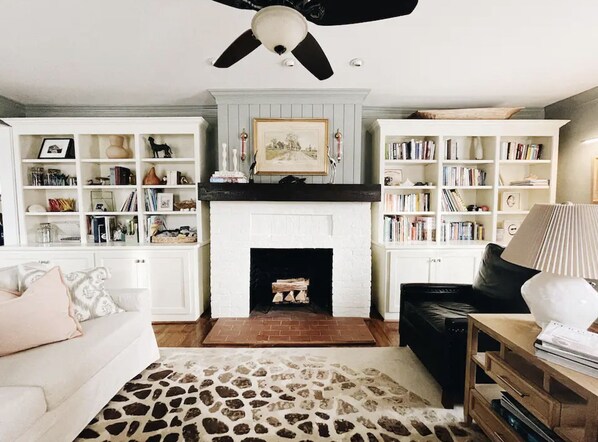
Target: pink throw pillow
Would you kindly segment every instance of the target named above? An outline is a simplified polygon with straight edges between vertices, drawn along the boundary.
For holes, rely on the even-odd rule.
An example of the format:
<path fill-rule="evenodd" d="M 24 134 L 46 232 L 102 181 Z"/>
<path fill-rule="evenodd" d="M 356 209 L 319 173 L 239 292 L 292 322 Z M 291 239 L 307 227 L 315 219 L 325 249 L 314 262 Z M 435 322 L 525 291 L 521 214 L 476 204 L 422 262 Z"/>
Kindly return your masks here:
<path fill-rule="evenodd" d="M 36 281 L 20 296 L 8 300 L 0 301 L 0 356 L 7 355 L 31 348 L 76 337 L 82 335 L 80 324 L 75 320 L 68 289 L 63 280 L 61 271 L 59 267 L 54 267 L 42 277 Z"/>

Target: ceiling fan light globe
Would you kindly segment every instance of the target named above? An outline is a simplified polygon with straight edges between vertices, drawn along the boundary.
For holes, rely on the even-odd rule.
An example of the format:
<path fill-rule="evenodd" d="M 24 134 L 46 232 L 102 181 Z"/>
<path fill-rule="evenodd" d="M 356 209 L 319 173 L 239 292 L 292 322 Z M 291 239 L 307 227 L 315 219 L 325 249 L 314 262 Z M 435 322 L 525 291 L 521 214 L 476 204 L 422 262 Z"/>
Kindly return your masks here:
<path fill-rule="evenodd" d="M 286 52 L 290 52 L 294 50 L 300 42 L 304 40 L 308 31 L 307 22 L 303 15 L 297 11 L 289 7 L 281 6 L 270 6 L 264 8 L 257 12 L 253 18 L 251 28 L 255 37 L 269 50 L 280 55 Z M 281 47 L 286 49 L 281 53 Z"/>

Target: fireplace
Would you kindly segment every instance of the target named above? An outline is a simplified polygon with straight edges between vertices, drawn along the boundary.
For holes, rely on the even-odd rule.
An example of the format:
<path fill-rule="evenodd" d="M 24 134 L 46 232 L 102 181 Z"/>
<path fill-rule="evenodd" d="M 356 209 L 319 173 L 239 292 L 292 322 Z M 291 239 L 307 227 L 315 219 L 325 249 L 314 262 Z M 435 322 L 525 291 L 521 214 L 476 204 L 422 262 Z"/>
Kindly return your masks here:
<path fill-rule="evenodd" d="M 332 314 L 332 273 L 333 249 L 319 249 L 297 248 L 291 249 L 251 248 L 250 253 L 250 310 L 267 311 L 271 309 L 306 308 L 321 312 Z"/>

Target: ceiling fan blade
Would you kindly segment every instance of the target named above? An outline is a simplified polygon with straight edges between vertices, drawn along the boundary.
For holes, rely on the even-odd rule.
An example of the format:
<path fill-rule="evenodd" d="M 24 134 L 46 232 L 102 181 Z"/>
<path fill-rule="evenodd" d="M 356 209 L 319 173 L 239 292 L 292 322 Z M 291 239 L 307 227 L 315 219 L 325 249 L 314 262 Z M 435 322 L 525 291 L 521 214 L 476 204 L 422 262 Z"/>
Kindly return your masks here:
<path fill-rule="evenodd" d="M 296 48 L 292 52 L 293 54 L 302 65 L 316 77 L 320 80 L 324 80 L 332 76 L 334 72 L 326 56 L 321 47 L 311 33 L 308 32 L 304 40 L 298 44 Z"/>
<path fill-rule="evenodd" d="M 268 4 L 264 5 L 258 5 L 251 1 L 245 0 L 212 0 L 227 6 L 234 7 L 240 9 L 258 10 L 264 7 L 269 5 Z"/>
<path fill-rule="evenodd" d="M 248 30 L 240 35 L 222 54 L 213 65 L 219 68 L 228 68 L 246 56 L 260 46 L 261 42 L 255 38 L 251 30 Z"/>
<path fill-rule="evenodd" d="M 306 4 L 302 11 L 307 20 L 319 25 L 342 25 L 367 22 L 381 20 L 411 14 L 417 5 L 419 0 L 369 0 L 366 2 L 348 2 L 344 0 L 316 0 Z"/>

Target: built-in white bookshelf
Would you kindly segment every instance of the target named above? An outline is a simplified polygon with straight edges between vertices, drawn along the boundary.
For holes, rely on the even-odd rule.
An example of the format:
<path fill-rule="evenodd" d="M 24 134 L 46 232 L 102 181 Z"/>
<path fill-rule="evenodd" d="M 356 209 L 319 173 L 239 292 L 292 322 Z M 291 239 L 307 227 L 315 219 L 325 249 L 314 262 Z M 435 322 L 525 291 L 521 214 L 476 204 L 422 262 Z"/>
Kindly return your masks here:
<path fill-rule="evenodd" d="M 376 120 L 370 129 L 372 136 L 372 182 L 382 184 L 381 202 L 373 204 L 373 242 L 389 247 L 433 245 L 479 246 L 489 242 L 507 243 L 509 236 L 503 232 L 505 223 L 511 226 L 520 224 L 535 203 L 555 203 L 559 128 L 567 122 L 559 120 Z M 405 197 L 429 201 L 428 207 L 410 206 L 404 210 L 397 210 L 392 202 Z M 479 234 L 483 230 L 483 236 L 475 235 L 466 241 L 446 234 L 450 230 L 457 232 L 459 224 Z M 445 192 L 464 203 L 457 205 L 442 205 Z M 537 185 L 515 185 L 531 175 L 538 178 Z M 453 179 L 455 174 L 460 177 L 470 177 L 483 175 L 484 179 L 463 180 Z M 468 211 L 467 206 L 483 207 L 484 211 Z M 411 155 L 405 153 L 413 150 L 413 146 L 417 146 L 417 151 Z M 384 178 L 389 177 L 394 180 L 390 183 Z M 409 185 L 401 185 L 408 179 Z"/>
<path fill-rule="evenodd" d="M 93 237 L 90 227 L 92 217 L 113 216 L 117 224 L 129 226 L 136 221 L 137 234 L 125 236 L 127 244 L 149 245 L 147 234 L 148 217 L 162 216 L 169 230 L 185 226 L 197 229 L 199 243 L 208 239 L 207 206 L 197 200 L 197 182 L 209 177 L 205 159 L 207 122 L 199 117 L 187 118 L 31 118 L 11 120 L 15 150 L 17 193 L 21 244 L 36 245 L 36 232 L 41 223 L 51 223 L 57 231 L 56 242 L 65 237 L 78 238 L 75 243 L 93 245 Z M 39 154 L 44 138 L 68 138 L 73 140 L 74 158 L 40 159 Z M 146 196 L 151 192 L 172 194 L 174 203 L 189 200 L 197 202 L 195 211 L 180 211 L 175 208 L 164 210 L 147 207 Z M 153 166 L 159 178 L 171 171 L 179 171 L 185 182 L 144 185 L 142 180 Z M 68 178 L 59 185 L 33 183 L 31 178 L 34 167 L 47 173 L 52 168 Z M 114 134 L 123 137 L 125 147 L 129 153 L 128 158 L 119 159 L 107 158 L 106 151 Z M 164 158 L 161 151 L 158 158 L 154 158 L 148 139 L 151 135 L 158 144 L 167 143 L 172 149 L 172 158 Z M 73 211 L 50 211 L 49 199 L 74 199 Z M 130 176 L 128 180 L 107 181 L 112 171 L 124 170 Z M 108 202 L 105 212 L 95 206 L 97 196 L 105 195 Z M 42 206 L 47 212 L 31 212 L 33 205 Z M 125 202 L 136 200 L 136 210 L 126 206 Z"/>

